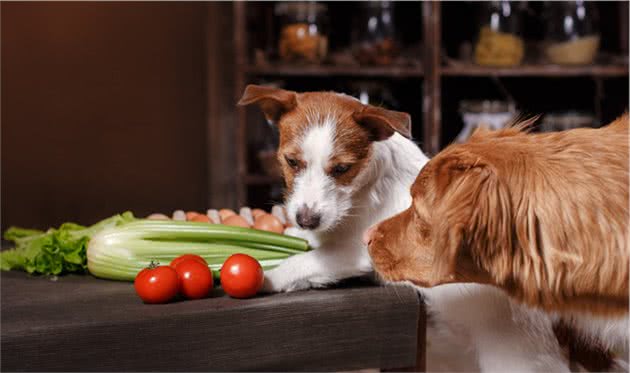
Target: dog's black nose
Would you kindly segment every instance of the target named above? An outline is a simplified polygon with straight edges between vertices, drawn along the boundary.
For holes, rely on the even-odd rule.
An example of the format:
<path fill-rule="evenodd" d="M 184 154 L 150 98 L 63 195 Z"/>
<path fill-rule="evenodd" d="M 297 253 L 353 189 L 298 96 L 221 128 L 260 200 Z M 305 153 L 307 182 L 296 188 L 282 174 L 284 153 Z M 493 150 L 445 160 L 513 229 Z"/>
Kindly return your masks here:
<path fill-rule="evenodd" d="M 320 225 L 321 215 L 317 213 L 313 210 L 304 205 L 297 212 L 296 217 L 296 221 L 298 225 L 302 228 L 311 230 L 316 228 Z"/>

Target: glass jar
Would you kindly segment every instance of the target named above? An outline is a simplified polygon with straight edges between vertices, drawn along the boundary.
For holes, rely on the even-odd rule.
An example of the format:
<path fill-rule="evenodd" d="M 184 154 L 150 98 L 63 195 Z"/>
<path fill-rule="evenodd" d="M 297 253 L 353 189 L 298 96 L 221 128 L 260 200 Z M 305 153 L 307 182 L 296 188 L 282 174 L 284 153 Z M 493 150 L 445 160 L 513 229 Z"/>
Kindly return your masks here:
<path fill-rule="evenodd" d="M 322 62 L 326 58 L 328 50 L 328 36 L 326 31 L 327 23 L 327 6 L 316 2 L 310 1 L 308 2 L 288 2 L 278 3 L 275 8 L 275 14 L 280 18 L 280 31 L 278 49 L 279 56 L 283 61 L 293 63 L 300 63 L 317 64 Z"/>
<path fill-rule="evenodd" d="M 361 4 L 361 9 L 356 20 L 356 27 L 353 28 L 352 39 L 352 51 L 355 58 L 361 65 L 379 65 L 383 66 L 392 64 L 399 53 L 399 43 L 396 38 L 396 33 L 393 14 L 393 4 L 388 1 L 369 1 Z"/>
<path fill-rule="evenodd" d="M 459 109 L 464 124 L 465 125 L 454 141 L 461 143 L 467 141 L 477 127 L 484 127 L 493 130 L 505 128 L 518 114 L 514 104 L 506 101 L 480 100 L 465 100 L 460 102 Z"/>
<path fill-rule="evenodd" d="M 362 104 L 367 105 L 381 106 L 393 110 L 400 110 L 400 106 L 398 102 L 395 98 L 390 88 L 382 82 L 363 80 L 349 82 L 349 87 L 352 95 L 358 99 Z"/>
<path fill-rule="evenodd" d="M 524 43 L 521 32 L 521 22 L 519 13 L 516 8 L 515 4 L 508 1 L 495 1 L 481 4 L 481 20 L 477 39 L 474 50 L 474 57 L 477 64 L 486 66 L 503 67 L 515 66 L 521 64 L 524 54 Z"/>
<path fill-rule="evenodd" d="M 545 40 L 545 54 L 550 63 L 564 65 L 583 65 L 592 63 L 596 56 L 600 43 L 600 35 L 597 26 L 598 16 L 595 4 L 579 1 L 548 2 L 545 6 L 546 35 Z"/>
<path fill-rule="evenodd" d="M 572 110 L 568 111 L 558 112 L 553 112 L 546 115 L 544 117 L 541 124 L 541 131 L 545 132 L 570 130 L 571 129 L 583 127 L 593 127 L 595 123 L 595 117 L 591 113 L 579 111 Z"/>

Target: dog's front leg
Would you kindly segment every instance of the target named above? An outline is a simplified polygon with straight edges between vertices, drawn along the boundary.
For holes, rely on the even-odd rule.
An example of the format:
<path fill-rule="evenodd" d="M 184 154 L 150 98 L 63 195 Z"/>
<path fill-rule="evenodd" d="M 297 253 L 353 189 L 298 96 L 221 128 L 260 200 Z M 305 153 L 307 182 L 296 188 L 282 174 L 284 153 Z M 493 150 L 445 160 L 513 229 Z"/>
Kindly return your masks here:
<path fill-rule="evenodd" d="M 341 250 L 332 250 L 322 248 L 293 256 L 283 261 L 278 267 L 266 272 L 263 288 L 263 292 L 284 292 L 300 290 L 315 287 L 323 287 L 343 279 L 362 275 L 372 270 L 367 254 L 361 255 L 346 253 Z"/>

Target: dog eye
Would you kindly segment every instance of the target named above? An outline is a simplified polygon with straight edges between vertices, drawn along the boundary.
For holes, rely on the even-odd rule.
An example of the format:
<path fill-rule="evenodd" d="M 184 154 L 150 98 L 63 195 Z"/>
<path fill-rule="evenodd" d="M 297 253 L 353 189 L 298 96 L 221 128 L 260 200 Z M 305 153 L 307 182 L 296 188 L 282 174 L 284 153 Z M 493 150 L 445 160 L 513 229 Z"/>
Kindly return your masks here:
<path fill-rule="evenodd" d="M 347 164 L 337 164 L 339 165 L 335 165 L 331 171 L 332 176 L 339 176 L 347 172 L 351 167 L 351 165 Z"/>
<path fill-rule="evenodd" d="M 288 165 L 293 169 L 297 169 L 298 167 L 298 162 L 296 159 L 290 158 L 286 156 L 285 155 L 285 159 Z"/>

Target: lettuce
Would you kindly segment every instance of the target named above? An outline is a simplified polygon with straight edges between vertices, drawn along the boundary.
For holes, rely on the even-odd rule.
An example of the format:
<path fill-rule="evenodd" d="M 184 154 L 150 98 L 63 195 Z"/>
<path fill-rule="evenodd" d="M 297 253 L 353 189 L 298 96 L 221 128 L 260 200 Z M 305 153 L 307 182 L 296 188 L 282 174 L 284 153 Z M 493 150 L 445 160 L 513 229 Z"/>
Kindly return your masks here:
<path fill-rule="evenodd" d="M 87 227 L 72 223 L 64 223 L 58 229 L 52 228 L 44 231 L 14 227 L 9 228 L 4 234 L 4 239 L 15 243 L 14 248 L 0 252 L 0 270 L 23 270 L 29 273 L 48 275 L 56 275 L 68 273 L 85 273 L 87 269 L 87 245 L 92 236 L 106 228 L 113 227 L 135 220 L 132 212 L 126 212 L 101 221 L 91 226 Z"/>

